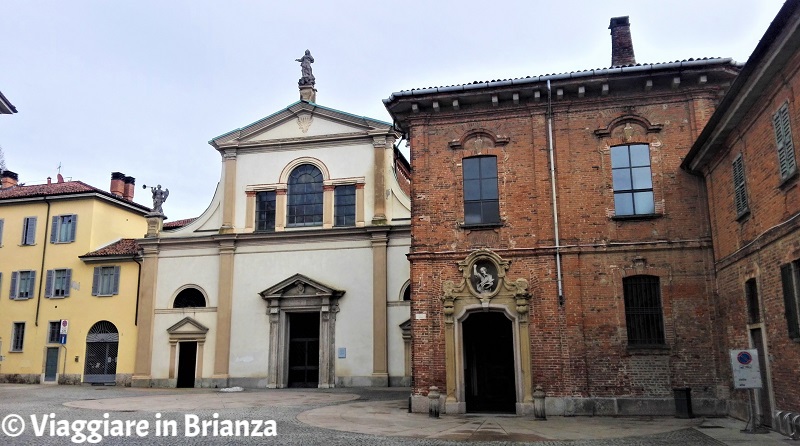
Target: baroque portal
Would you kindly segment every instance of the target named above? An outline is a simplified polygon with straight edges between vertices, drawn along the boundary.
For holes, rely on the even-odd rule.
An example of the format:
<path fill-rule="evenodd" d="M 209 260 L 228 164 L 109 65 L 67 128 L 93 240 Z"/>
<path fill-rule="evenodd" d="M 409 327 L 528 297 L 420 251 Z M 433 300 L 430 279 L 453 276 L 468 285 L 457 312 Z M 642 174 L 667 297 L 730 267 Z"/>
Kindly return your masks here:
<path fill-rule="evenodd" d="M 446 281 L 442 283 L 443 294 L 442 299 L 445 322 L 446 370 L 446 389 L 445 412 L 450 413 L 465 413 L 473 407 L 480 409 L 485 401 L 469 401 L 473 395 L 491 393 L 507 383 L 513 404 L 507 407 L 518 414 L 532 413 L 533 407 L 531 376 L 530 341 L 528 322 L 530 296 L 527 279 L 519 278 L 511 281 L 506 275 L 511 263 L 487 248 L 473 251 L 464 261 L 458 262 L 458 268 L 462 275 L 460 281 Z M 500 372 L 501 376 L 477 376 L 490 371 L 477 369 L 470 364 L 482 363 L 473 356 L 477 347 L 475 343 L 474 327 L 484 320 L 487 312 L 494 314 L 495 323 L 510 325 L 510 335 L 483 342 L 489 349 L 508 350 L 509 366 Z M 464 324 L 469 317 L 473 316 L 469 324 Z M 483 386 L 480 390 L 474 386 Z"/>

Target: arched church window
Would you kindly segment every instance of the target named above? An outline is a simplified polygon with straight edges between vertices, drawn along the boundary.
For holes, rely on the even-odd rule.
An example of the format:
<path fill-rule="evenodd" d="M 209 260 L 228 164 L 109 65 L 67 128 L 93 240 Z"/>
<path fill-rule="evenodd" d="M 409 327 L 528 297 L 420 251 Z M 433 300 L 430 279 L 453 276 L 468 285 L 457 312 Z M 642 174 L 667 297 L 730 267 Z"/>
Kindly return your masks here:
<path fill-rule="evenodd" d="M 287 227 L 315 226 L 322 225 L 323 213 L 323 175 L 317 167 L 310 164 L 303 164 L 294 169 L 289 176 L 288 183 Z"/>

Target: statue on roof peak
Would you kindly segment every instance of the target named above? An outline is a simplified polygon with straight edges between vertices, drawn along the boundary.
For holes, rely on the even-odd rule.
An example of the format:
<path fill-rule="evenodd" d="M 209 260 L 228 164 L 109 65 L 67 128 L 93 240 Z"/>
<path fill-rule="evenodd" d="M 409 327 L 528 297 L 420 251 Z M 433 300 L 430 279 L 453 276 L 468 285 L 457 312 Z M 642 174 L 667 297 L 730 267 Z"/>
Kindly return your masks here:
<path fill-rule="evenodd" d="M 310 52 L 310 50 L 306 50 L 304 55 L 300 59 L 296 59 L 297 62 L 300 62 L 302 75 L 298 83 L 301 86 L 308 85 L 315 86 L 315 79 L 312 73 L 312 69 L 311 64 L 314 63 L 314 59 Z"/>

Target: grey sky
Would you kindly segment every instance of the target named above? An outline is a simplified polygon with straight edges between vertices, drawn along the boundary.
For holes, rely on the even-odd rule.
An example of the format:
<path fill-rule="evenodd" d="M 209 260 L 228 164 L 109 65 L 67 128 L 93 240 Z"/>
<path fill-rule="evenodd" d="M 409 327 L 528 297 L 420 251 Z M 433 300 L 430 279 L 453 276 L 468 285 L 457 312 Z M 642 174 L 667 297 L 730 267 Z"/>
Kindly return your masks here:
<path fill-rule="evenodd" d="M 220 157 L 207 140 L 257 120 L 298 100 L 299 63 L 295 62 L 307 48 L 313 52 L 318 104 L 373 118 L 390 120 L 380 100 L 399 90 L 607 67 L 610 63 L 609 17 L 629 15 L 637 63 L 663 62 L 697 57 L 730 57 L 744 63 L 783 2 L 778 0 L 650 1 L 430 1 L 406 0 L 401 2 L 321 1 L 281 2 L 227 0 L 159 1 L 50 1 L 4 0 L 0 6 L 0 89 L 20 112 L 0 117 L 0 140 L 8 169 L 19 173 L 21 182 L 35 184 L 55 176 L 60 162 L 63 176 L 107 190 L 112 170 L 137 177 L 136 201 L 151 206 L 150 194 L 140 186 L 160 183 L 172 193 L 163 207 L 170 220 L 198 216 L 210 202 L 220 174 Z"/>

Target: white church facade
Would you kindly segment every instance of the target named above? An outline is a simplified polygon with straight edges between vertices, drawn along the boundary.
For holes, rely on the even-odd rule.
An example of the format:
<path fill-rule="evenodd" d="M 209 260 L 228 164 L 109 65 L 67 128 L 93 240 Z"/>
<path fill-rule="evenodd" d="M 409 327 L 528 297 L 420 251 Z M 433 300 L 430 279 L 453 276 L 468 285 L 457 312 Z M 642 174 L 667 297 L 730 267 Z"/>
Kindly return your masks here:
<path fill-rule="evenodd" d="M 313 84 L 304 86 L 301 78 L 301 100 L 261 120 L 213 139 L 210 144 L 221 154 L 221 179 L 211 203 L 201 216 L 178 228 L 162 227 L 163 218 L 151 217 L 147 237 L 137 240 L 143 252 L 138 313 L 139 338 L 133 385 L 163 387 L 259 387 L 410 386 L 409 280 L 410 212 L 408 163 L 395 147 L 398 136 L 391 124 L 316 105 Z"/>

